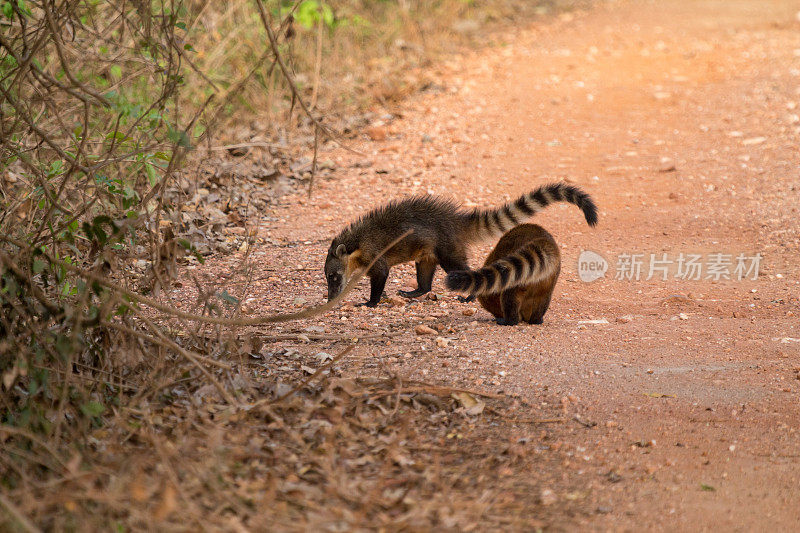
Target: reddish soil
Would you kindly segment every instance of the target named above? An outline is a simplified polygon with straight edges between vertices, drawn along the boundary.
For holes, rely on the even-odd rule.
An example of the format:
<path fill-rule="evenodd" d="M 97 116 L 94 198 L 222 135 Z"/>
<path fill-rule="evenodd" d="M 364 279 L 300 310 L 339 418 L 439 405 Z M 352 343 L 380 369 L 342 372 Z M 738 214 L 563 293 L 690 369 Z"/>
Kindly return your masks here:
<path fill-rule="evenodd" d="M 796 530 L 800 523 L 800 230 L 798 204 L 800 189 L 800 23 L 795 2 L 744 0 L 621 2 L 506 36 L 509 44 L 452 59 L 435 74 L 444 87 L 410 98 L 383 127 L 387 138 L 373 141 L 365 135 L 352 145 L 366 156 L 330 146 L 319 155 L 339 168 L 327 178 L 318 180 L 311 200 L 297 193 L 262 222 L 261 236 L 270 239 L 254 249 L 255 260 L 265 268 L 245 306 L 254 314 L 295 309 L 324 301 L 323 261 L 330 239 L 356 215 L 389 199 L 413 193 L 436 193 L 481 206 L 495 205 L 545 182 L 563 178 L 584 188 L 600 205 L 600 225 L 590 229 L 575 206 L 553 206 L 534 220 L 553 234 L 563 249 L 563 271 L 543 326 L 497 327 L 477 305 L 459 303 L 443 286 L 441 270 L 433 288 L 439 299 L 381 305 L 375 310 L 351 305 L 367 299 L 367 281 L 351 294 L 348 305 L 300 326 L 322 326 L 328 333 L 397 333 L 387 341 L 362 341 L 340 365 L 344 374 L 373 375 L 386 368 L 404 377 L 504 393 L 529 402 L 520 417 L 561 417 L 562 423 L 513 427 L 508 439 L 545 434 L 552 459 L 529 471 L 501 471 L 495 475 L 536 481 L 527 511 L 545 517 L 543 524 L 557 529 L 642 530 Z M 692 280 L 647 278 L 650 254 L 717 254 L 763 254 L 758 280 Z M 590 284 L 579 280 L 576 260 L 582 250 L 597 251 L 610 262 L 606 277 Z M 641 280 L 614 280 L 619 254 L 645 254 Z M 413 270 L 410 265 L 393 269 L 387 290 L 414 287 Z M 436 326 L 447 342 L 413 332 L 419 323 Z M 479 265 L 493 244 L 474 249 L 472 264 Z M 298 343 L 296 349 L 310 353 L 321 348 Z M 234 263 L 215 262 L 220 270 Z"/>

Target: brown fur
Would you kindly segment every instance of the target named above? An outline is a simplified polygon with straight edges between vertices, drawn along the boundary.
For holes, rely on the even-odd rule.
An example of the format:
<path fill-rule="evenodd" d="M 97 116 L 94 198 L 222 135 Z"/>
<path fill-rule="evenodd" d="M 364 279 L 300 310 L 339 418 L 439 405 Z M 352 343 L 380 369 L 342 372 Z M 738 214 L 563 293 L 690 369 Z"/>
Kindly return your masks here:
<path fill-rule="evenodd" d="M 328 299 L 334 298 L 343 288 L 347 279 L 358 269 L 373 263 L 367 274 L 371 281 L 370 299 L 365 305 L 374 306 L 380 301 L 391 266 L 408 261 L 415 261 L 417 273 L 417 290 L 399 293 L 406 297 L 420 296 L 430 291 L 436 268 L 440 266 L 448 273 L 468 271 L 467 248 L 471 243 L 506 232 L 553 202 L 569 202 L 579 207 L 590 225 L 596 224 L 597 212 L 595 204 L 588 195 L 576 187 L 562 183 L 556 183 L 539 187 L 514 201 L 494 209 L 461 210 L 456 204 L 448 200 L 430 196 L 416 197 L 389 203 L 370 212 L 351 224 L 332 240 L 325 263 L 325 274 L 328 285 Z M 410 230 L 411 234 L 398 243 L 389 247 L 383 256 L 378 255 L 398 236 Z"/>
<path fill-rule="evenodd" d="M 543 277 L 533 278 L 530 282 L 508 288 L 500 292 L 479 295 L 478 300 L 483 308 L 496 317 L 498 324 L 505 325 L 515 325 L 521 320 L 533 324 L 541 324 L 550 302 L 560 271 L 560 251 L 553 237 L 543 227 L 533 224 L 524 224 L 511 230 L 502 237 L 495 248 L 488 256 L 484 264 L 484 268 L 490 268 L 494 264 L 524 249 L 538 248 L 551 265 Z"/>

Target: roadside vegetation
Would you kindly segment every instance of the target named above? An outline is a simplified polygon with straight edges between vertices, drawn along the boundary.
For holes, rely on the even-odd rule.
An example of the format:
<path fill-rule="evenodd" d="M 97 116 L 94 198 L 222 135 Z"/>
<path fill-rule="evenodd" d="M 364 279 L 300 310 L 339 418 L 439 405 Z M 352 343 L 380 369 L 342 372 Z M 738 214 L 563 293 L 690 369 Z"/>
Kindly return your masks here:
<path fill-rule="evenodd" d="M 246 374 L 263 341 L 241 333 L 241 325 L 293 320 L 294 316 L 241 319 L 241 291 L 204 290 L 192 309 L 179 310 L 163 298 L 187 260 L 200 263 L 215 250 L 202 247 L 186 217 L 192 169 L 202 168 L 209 147 L 243 120 L 258 119 L 266 141 L 299 131 L 301 142 L 343 141 L 337 130 L 343 119 L 370 106 L 395 102 L 425 85 L 421 69 L 457 47 L 501 42 L 503 25 L 544 16 L 571 3 L 450 0 L 431 2 L 348 0 L 341 1 L 123 2 L 2 0 L 0 8 L 0 448 L 0 530 L 93 530 L 262 528 L 267 517 L 288 527 L 326 523 L 456 527 L 473 523 L 481 506 L 457 505 L 447 514 L 433 504 L 415 505 L 414 501 L 444 499 L 461 472 L 455 463 L 440 465 L 435 476 L 422 456 L 404 493 L 379 485 L 410 464 L 393 442 L 415 438 L 415 424 L 433 424 L 428 440 L 443 439 L 482 400 L 425 384 L 402 384 L 393 376 L 369 382 L 333 379 L 333 358 L 304 380 L 252 384 Z M 226 423 L 251 419 L 249 433 L 226 434 Z M 481 499 L 462 486 L 464 502 Z M 354 463 L 342 465 L 336 457 L 351 457 Z"/>

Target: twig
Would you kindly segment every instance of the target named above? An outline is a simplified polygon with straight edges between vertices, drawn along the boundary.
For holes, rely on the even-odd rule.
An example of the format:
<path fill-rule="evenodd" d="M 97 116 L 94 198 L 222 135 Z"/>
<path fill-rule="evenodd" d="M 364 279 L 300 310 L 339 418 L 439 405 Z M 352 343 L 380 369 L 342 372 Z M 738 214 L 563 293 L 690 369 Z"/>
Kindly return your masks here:
<path fill-rule="evenodd" d="M 283 74 L 292 93 L 293 97 L 300 105 L 305 113 L 314 124 L 329 138 L 346 150 L 363 156 L 364 154 L 350 147 L 341 140 L 341 136 L 331 131 L 315 117 L 301 96 L 293 79 L 280 54 L 277 39 L 272 29 L 271 17 L 265 7 L 262 0 L 256 0 L 261 18 L 277 63 Z"/>
<path fill-rule="evenodd" d="M 155 300 L 135 293 L 110 281 L 106 277 L 98 275 L 57 259 L 48 253 L 42 253 L 51 263 L 61 266 L 71 272 L 98 283 L 127 297 L 132 301 L 143 304 L 176 317 L 212 324 L 232 326 L 249 326 L 291 321 L 316 316 L 336 307 L 367 273 L 378 260 L 389 250 L 414 231 L 409 230 L 388 244 L 365 268 L 358 270 L 339 295 L 324 304 L 297 312 L 262 316 L 245 319 L 231 319 L 199 315 L 183 311 L 161 303 Z M 9 237 L 0 235 L 0 241 L 9 242 L 21 248 L 26 249 L 27 245 Z"/>
<path fill-rule="evenodd" d="M 165 342 L 169 344 L 172 349 L 194 364 L 217 389 L 225 400 L 231 405 L 236 405 L 234 397 L 214 378 L 206 368 L 201 365 L 196 355 L 183 348 L 179 345 L 170 339 L 151 321 L 141 313 L 131 308 L 148 326 L 152 330 Z"/>
<path fill-rule="evenodd" d="M 402 393 L 417 393 L 422 392 L 432 394 L 439 396 L 447 396 L 455 392 L 463 392 L 478 396 L 495 399 L 501 399 L 506 397 L 502 395 L 455 387 L 442 386 L 425 384 L 421 382 L 413 381 L 421 386 L 412 387 L 402 387 Z M 397 393 L 397 388 L 389 391 L 381 391 L 375 393 L 375 398 L 392 395 Z"/>
<path fill-rule="evenodd" d="M 70 81 L 76 86 L 86 93 L 90 95 L 107 108 L 111 106 L 109 101 L 97 92 L 81 83 L 72 73 L 69 67 L 70 62 L 68 62 L 64 54 L 63 43 L 61 42 L 59 30 L 55 23 L 52 11 L 51 11 L 49 2 L 44 2 L 40 5 L 44 11 L 48 24 L 50 28 L 57 55 L 58 55 L 62 69 Z"/>
<path fill-rule="evenodd" d="M 312 164 L 310 182 L 309 180 L 308 198 L 311 198 L 315 178 L 317 170 L 318 146 L 319 132 L 319 128 L 315 126 L 314 131 L 314 144 L 313 159 Z"/>
<path fill-rule="evenodd" d="M 288 334 L 276 334 L 268 335 L 254 334 L 250 336 L 266 342 L 274 342 L 296 340 L 337 341 L 367 340 L 385 338 L 397 336 L 406 332 L 404 331 L 397 331 L 395 332 L 387 332 L 383 333 L 362 335 L 358 334 L 343 334 L 341 335 L 304 333 Z"/>
<path fill-rule="evenodd" d="M 113 387 L 120 387 L 131 391 L 135 391 L 140 390 L 136 387 L 123 383 L 119 383 L 117 384 L 100 379 L 94 377 L 81 374 L 73 374 L 82 379 L 96 383 L 104 384 Z M 32 367 L 44 370 L 53 371 L 67 375 L 67 372 L 63 370 L 51 367 L 47 367 L 36 365 L 32 365 Z"/>
<path fill-rule="evenodd" d="M 32 522 L 10 501 L 0 492 L 0 505 L 6 509 L 18 526 L 19 526 L 25 531 L 32 533 L 42 531 Z"/>
<path fill-rule="evenodd" d="M 168 343 L 159 339 L 128 327 L 114 322 L 110 322 L 106 324 L 112 328 L 123 332 L 129 335 L 135 336 L 147 341 L 161 346 L 168 349 L 172 349 L 172 346 Z M 201 361 L 213 366 L 226 370 L 231 370 L 231 366 L 223 362 L 206 357 L 200 354 L 194 353 L 194 357 Z"/>
<path fill-rule="evenodd" d="M 323 20 L 321 5 L 318 5 L 317 9 L 318 13 L 317 35 L 315 68 L 314 81 L 311 98 L 310 108 L 315 109 L 316 107 L 320 82 L 322 55 Z"/>
<path fill-rule="evenodd" d="M 70 471 L 66 463 L 51 445 L 32 433 L 21 428 L 11 426 L 4 424 L 0 424 L 0 432 L 3 432 L 14 435 L 18 435 L 30 440 L 43 448 L 63 467 L 65 471 Z"/>
<path fill-rule="evenodd" d="M 582 420 L 579 416 L 575 415 L 573 418 L 574 421 L 587 428 L 592 428 L 596 426 L 597 426 L 597 422 L 590 421 L 586 421 Z"/>
<path fill-rule="evenodd" d="M 216 151 L 221 151 L 239 148 L 258 147 L 269 148 L 273 147 L 273 144 L 267 142 L 257 141 L 252 142 L 247 142 L 227 145 L 221 146 L 216 146 L 209 148 L 209 150 Z"/>

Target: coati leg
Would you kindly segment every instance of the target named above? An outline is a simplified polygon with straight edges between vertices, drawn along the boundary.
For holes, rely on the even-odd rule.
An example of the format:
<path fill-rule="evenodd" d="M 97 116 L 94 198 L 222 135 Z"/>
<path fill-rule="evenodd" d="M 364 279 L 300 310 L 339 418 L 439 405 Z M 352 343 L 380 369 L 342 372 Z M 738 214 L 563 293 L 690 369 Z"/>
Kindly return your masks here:
<path fill-rule="evenodd" d="M 469 268 L 466 257 L 466 251 L 462 248 L 460 249 L 452 245 L 447 249 L 440 247 L 434 250 L 434 255 L 445 272 L 469 270 Z M 457 299 L 461 302 L 470 302 L 476 299 L 474 295 L 470 295 L 467 297 L 458 296 Z"/>
<path fill-rule="evenodd" d="M 518 291 L 515 287 L 502 292 L 500 296 L 503 314 L 503 318 L 497 318 L 495 322 L 499 325 L 505 325 L 512 326 L 519 323 L 519 308 Z"/>
<path fill-rule="evenodd" d="M 543 323 L 543 318 L 545 314 L 549 307 L 552 292 L 545 297 L 541 299 L 534 307 L 528 323 L 533 324 L 539 325 Z"/>
<path fill-rule="evenodd" d="M 389 271 L 389 267 L 385 260 L 379 259 L 373 266 L 368 273 L 371 282 L 370 297 L 368 301 L 359 305 L 363 305 L 367 307 L 376 307 L 380 301 L 388 278 Z"/>
<path fill-rule="evenodd" d="M 437 265 L 435 258 L 425 258 L 422 260 L 415 263 L 416 267 L 417 289 L 410 291 L 399 290 L 398 294 L 406 298 L 414 298 L 425 294 L 431 291 L 434 276 Z"/>

